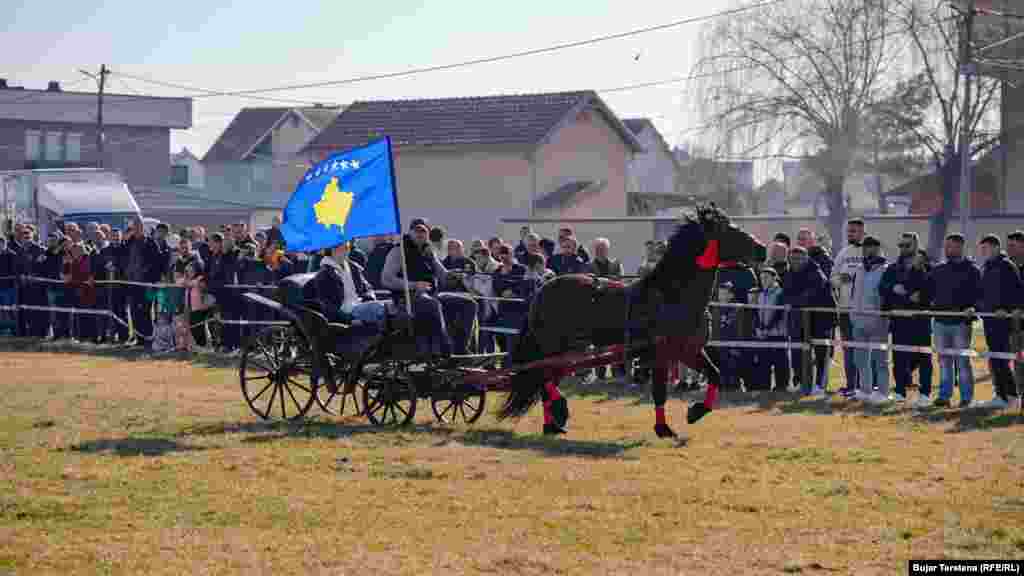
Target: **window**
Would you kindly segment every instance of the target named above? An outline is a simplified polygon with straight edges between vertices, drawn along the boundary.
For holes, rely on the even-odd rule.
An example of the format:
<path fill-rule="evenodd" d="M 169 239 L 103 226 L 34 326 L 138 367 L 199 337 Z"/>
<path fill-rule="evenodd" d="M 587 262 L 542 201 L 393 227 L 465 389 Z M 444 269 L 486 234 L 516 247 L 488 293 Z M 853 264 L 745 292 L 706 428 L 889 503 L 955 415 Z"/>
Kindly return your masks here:
<path fill-rule="evenodd" d="M 81 162 L 81 146 L 82 134 L 78 133 L 70 133 L 66 135 L 65 149 L 66 161 L 71 162 Z"/>
<path fill-rule="evenodd" d="M 37 161 L 40 159 L 41 147 L 41 132 L 34 130 L 27 130 L 25 134 L 25 146 L 26 160 L 31 161 Z"/>
<path fill-rule="evenodd" d="M 58 132 L 46 132 L 46 139 L 45 160 L 49 162 L 58 162 L 62 160 L 62 152 L 61 145 L 62 133 Z"/>
<path fill-rule="evenodd" d="M 188 185 L 188 166 L 182 165 L 171 166 L 171 174 L 170 183 L 174 185 Z"/>

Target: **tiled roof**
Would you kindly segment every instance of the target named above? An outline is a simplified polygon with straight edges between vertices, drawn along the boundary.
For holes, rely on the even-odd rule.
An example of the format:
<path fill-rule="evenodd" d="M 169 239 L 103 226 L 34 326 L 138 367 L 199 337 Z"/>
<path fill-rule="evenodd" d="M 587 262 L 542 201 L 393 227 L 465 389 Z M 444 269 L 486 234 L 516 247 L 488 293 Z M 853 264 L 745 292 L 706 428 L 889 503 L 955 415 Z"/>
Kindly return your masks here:
<path fill-rule="evenodd" d="M 133 189 L 133 194 L 141 210 L 145 214 L 150 212 L 165 211 L 183 211 L 214 212 L 228 210 L 277 210 L 279 207 L 253 203 L 245 203 L 214 198 L 205 195 L 204 191 L 182 186 L 160 186 L 158 187 L 139 187 Z"/>
<path fill-rule="evenodd" d="M 300 113 L 313 124 L 318 132 L 323 130 L 331 124 L 342 110 L 340 107 L 306 107 L 298 109 Z"/>
<path fill-rule="evenodd" d="M 261 108 L 243 108 L 235 117 L 202 159 L 202 163 L 236 162 L 241 160 L 259 141 L 290 109 L 286 107 Z"/>
<path fill-rule="evenodd" d="M 642 132 L 645 126 L 651 122 L 645 118 L 634 118 L 632 119 L 623 119 L 623 122 L 626 126 L 633 134 L 638 135 Z"/>
<path fill-rule="evenodd" d="M 359 146 L 384 135 L 389 136 L 396 147 L 415 146 L 506 144 L 537 145 L 571 112 L 591 103 L 606 115 L 608 120 L 634 150 L 642 147 L 592 90 L 556 93 L 460 98 L 386 101 L 357 101 L 347 108 L 334 122 L 307 145 L 307 149 L 343 149 Z"/>

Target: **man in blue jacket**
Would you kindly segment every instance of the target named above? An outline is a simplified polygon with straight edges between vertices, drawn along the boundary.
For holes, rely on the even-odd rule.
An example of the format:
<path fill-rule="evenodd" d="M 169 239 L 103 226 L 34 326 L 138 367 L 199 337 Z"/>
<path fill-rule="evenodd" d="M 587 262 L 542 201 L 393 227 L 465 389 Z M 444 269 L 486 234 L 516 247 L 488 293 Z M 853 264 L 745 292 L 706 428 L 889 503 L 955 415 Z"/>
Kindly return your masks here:
<path fill-rule="evenodd" d="M 983 312 L 999 314 L 1011 314 L 1021 301 L 1022 284 L 1018 267 L 1002 252 L 999 238 L 994 235 L 987 235 L 979 242 L 978 253 L 982 260 L 981 293 L 979 309 Z M 993 379 L 995 394 L 991 401 L 984 403 L 981 407 L 993 409 L 1004 409 L 1017 402 L 1017 391 L 1008 359 L 990 359 L 989 364 Z M 1007 318 L 985 318 L 984 323 L 985 335 L 989 350 L 993 352 L 1009 352 L 1011 348 L 1010 343 L 1010 324 Z"/>
<path fill-rule="evenodd" d="M 981 275 L 974 263 L 963 256 L 964 240 L 962 234 L 949 234 L 944 245 L 946 259 L 933 270 L 932 276 L 933 310 L 940 312 L 962 313 L 958 316 L 936 316 L 934 322 L 935 347 L 941 349 L 973 349 L 971 339 L 975 308 L 980 296 Z M 969 357 L 944 355 L 939 358 L 940 370 L 940 387 L 938 397 L 933 404 L 939 407 L 949 407 L 954 383 L 958 376 L 960 393 L 960 408 L 970 407 L 973 400 L 974 378 Z"/>
<path fill-rule="evenodd" d="M 801 308 L 835 308 L 835 301 L 829 283 L 818 265 L 810 260 L 806 249 L 798 246 L 790 250 L 790 269 L 783 282 L 782 304 L 791 306 L 795 310 L 789 315 L 787 328 L 790 339 L 796 341 L 831 338 L 834 327 L 834 314 L 817 312 L 811 313 L 811 334 L 805 334 Z M 827 394 L 828 372 L 830 357 L 830 347 L 816 344 L 813 348 L 814 358 L 814 370 L 812 375 L 818 382 L 803 382 L 801 368 L 805 351 L 800 349 L 794 349 L 791 353 L 792 367 L 794 371 L 794 381 L 799 384 L 803 394 L 822 397 Z"/>

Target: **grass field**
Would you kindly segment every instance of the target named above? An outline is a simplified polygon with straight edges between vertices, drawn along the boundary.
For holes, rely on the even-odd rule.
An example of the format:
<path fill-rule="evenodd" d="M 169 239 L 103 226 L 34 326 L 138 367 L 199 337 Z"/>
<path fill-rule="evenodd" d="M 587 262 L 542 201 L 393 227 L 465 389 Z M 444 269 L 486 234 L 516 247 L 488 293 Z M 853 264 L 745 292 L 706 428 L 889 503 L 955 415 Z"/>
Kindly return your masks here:
<path fill-rule="evenodd" d="M 7 343 L 0 355 L 0 574 L 905 574 L 909 558 L 1024 558 L 1024 420 L 1015 414 L 932 411 L 916 416 L 903 408 L 869 409 L 840 400 L 802 400 L 783 394 L 751 398 L 727 394 L 724 407 L 691 427 L 684 423 L 685 404 L 675 397 L 669 403 L 669 422 L 688 437 L 679 442 L 656 439 L 650 401 L 615 386 L 592 385 L 571 391 L 571 434 L 558 440 L 539 437 L 540 413 L 517 422 L 499 423 L 488 413 L 471 429 L 437 427 L 429 421 L 430 408 L 422 404 L 417 427 L 400 431 L 370 430 L 361 419 L 334 421 L 319 417 L 302 425 L 264 424 L 247 410 L 231 365 L 16 349 Z M 991 398 L 991 386 L 980 383 L 977 399 Z"/>

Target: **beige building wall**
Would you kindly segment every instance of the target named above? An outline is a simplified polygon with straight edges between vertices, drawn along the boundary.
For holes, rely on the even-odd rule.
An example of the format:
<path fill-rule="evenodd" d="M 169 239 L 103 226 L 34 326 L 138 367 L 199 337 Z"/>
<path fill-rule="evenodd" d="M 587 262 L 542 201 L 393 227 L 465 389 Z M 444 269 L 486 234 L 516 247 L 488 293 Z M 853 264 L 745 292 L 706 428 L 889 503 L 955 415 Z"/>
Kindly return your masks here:
<path fill-rule="evenodd" d="M 607 183 L 602 192 L 586 199 L 561 215 L 570 218 L 599 217 L 619 217 L 627 215 L 626 174 L 627 160 L 630 152 L 626 144 L 601 113 L 591 109 L 583 112 L 560 129 L 549 142 L 542 146 L 538 154 L 537 171 L 537 197 L 550 193 L 569 182 L 602 180 Z"/>
<path fill-rule="evenodd" d="M 456 150 L 438 151 L 400 150 L 394 152 L 400 214 L 404 230 L 412 218 L 427 217 L 433 225 L 440 225 L 449 231 L 449 236 L 468 241 L 475 237 L 488 238 L 497 234 L 501 227 L 500 218 L 508 215 L 529 216 L 532 190 L 532 171 L 524 150 L 509 149 L 489 151 Z"/>
<path fill-rule="evenodd" d="M 282 197 L 286 200 L 295 189 L 297 184 L 304 175 L 307 169 L 303 159 L 298 156 L 297 152 L 316 135 L 315 130 L 294 114 L 290 114 L 273 129 L 272 139 L 273 161 L 273 189 L 276 196 Z"/>

